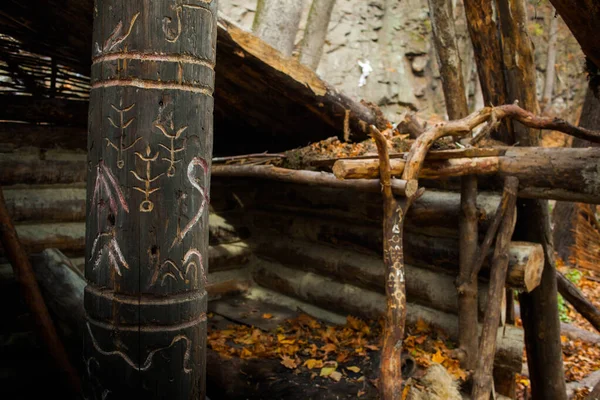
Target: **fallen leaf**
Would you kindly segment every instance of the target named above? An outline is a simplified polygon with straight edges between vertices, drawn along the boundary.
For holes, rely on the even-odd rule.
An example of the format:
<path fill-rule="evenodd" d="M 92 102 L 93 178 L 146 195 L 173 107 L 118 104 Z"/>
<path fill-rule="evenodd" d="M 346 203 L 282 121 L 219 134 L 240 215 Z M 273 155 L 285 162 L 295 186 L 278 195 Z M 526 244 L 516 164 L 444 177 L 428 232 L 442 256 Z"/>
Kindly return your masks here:
<path fill-rule="evenodd" d="M 443 363 L 446 359 L 443 355 L 440 349 L 432 356 L 432 362 L 440 364 L 444 364 Z"/>
<path fill-rule="evenodd" d="M 322 368 L 324 364 L 322 360 L 310 359 L 304 362 L 303 366 L 307 367 L 309 369 L 318 368 Z"/>
<path fill-rule="evenodd" d="M 337 371 L 333 371 L 328 377 L 337 382 L 341 381 L 342 375 L 341 373 Z"/>
<path fill-rule="evenodd" d="M 293 369 L 297 368 L 298 364 L 298 360 L 293 359 L 288 356 L 284 355 L 282 358 L 281 364 L 285 366 L 285 367 L 289 369 Z"/>
<path fill-rule="evenodd" d="M 321 369 L 320 374 L 321 377 L 327 377 L 332 374 L 336 370 L 338 365 L 337 362 L 331 361 L 325 363 L 325 366 Z"/>
<path fill-rule="evenodd" d="M 269 313 L 264 313 L 263 315 L 262 313 L 262 318 L 265 319 L 272 319 L 273 317 L 273 315 Z"/>
<path fill-rule="evenodd" d="M 361 397 L 366 394 L 366 392 L 362 390 L 359 390 L 357 393 L 357 397 Z"/>
<path fill-rule="evenodd" d="M 349 366 L 351 367 L 346 367 L 346 369 L 355 373 L 359 373 L 360 372 L 360 368 L 357 366 Z"/>
<path fill-rule="evenodd" d="M 416 329 L 415 332 L 418 333 L 423 333 L 429 331 L 429 324 L 425 321 L 423 319 L 419 318 L 417 321 L 416 325 Z"/>

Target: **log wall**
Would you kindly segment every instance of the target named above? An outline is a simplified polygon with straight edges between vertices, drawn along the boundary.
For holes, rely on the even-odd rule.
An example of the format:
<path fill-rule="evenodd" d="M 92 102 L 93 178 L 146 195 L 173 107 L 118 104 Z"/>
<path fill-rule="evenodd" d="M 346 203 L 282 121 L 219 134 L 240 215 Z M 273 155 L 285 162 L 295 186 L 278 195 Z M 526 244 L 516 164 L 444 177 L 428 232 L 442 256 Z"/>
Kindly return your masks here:
<path fill-rule="evenodd" d="M 303 185 L 260 179 L 215 177 L 212 181 L 209 251 L 209 294 L 212 299 L 258 286 L 283 296 L 289 304 L 309 304 L 327 314 L 354 314 L 367 318 L 376 318 L 384 307 L 384 270 L 381 258 L 382 241 L 381 226 L 382 216 L 380 195 L 376 193 L 351 192 L 345 189 Z M 85 155 L 79 150 L 66 148 L 35 148 L 15 141 L 0 158 L 0 183 L 5 185 L 5 197 L 23 243 L 31 254 L 53 246 L 71 257 L 76 264 L 83 264 L 85 221 Z M 457 297 L 454 282 L 458 269 L 458 213 L 460 200 L 458 193 L 429 190 L 416 202 L 407 219 L 405 239 L 409 322 L 422 318 L 456 337 Z M 512 243 L 509 286 L 521 290 L 530 290 L 539 283 L 538 265 L 540 249 L 532 243 Z M 522 331 L 511 326 L 500 342 L 496 365 L 501 370 L 512 372 L 521 371 Z M 3 333 L 2 339 L 27 338 L 31 328 L 24 307 L 12 307 L 7 313 L 11 330 Z M 485 232 L 499 202 L 499 194 L 484 191 L 477 198 L 480 232 Z M 0 271 L 3 305 L 18 296 L 9 267 L 5 265 Z M 479 312 L 481 318 L 486 303 L 487 271 L 485 266 L 480 277 Z M 31 361 L 39 362 L 39 352 L 32 352 Z M 370 299 L 367 306 L 360 301 Z M 318 287 L 332 289 L 325 292 Z M 0 247 L 0 265 L 3 251 Z"/>

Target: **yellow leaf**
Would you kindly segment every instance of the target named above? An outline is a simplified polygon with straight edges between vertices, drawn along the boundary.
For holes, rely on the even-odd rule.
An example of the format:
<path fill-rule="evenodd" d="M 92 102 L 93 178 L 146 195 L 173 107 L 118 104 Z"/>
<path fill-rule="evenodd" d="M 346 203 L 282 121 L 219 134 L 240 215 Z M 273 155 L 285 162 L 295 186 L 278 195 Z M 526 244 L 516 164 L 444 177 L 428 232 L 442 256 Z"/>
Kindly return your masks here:
<path fill-rule="evenodd" d="M 333 371 L 328 377 L 337 382 L 341 381 L 342 375 L 341 373 L 337 371 Z"/>
<path fill-rule="evenodd" d="M 321 370 L 320 375 L 322 377 L 327 377 L 333 373 L 336 369 L 338 365 L 337 362 L 331 361 L 325 363 L 326 367 L 325 365 Z"/>
<path fill-rule="evenodd" d="M 304 362 L 303 366 L 307 367 L 309 369 L 318 368 L 322 368 L 323 366 L 324 365 L 322 360 L 310 359 Z"/>
<path fill-rule="evenodd" d="M 281 334 L 279 334 L 277 335 L 278 339 L 278 342 L 282 344 L 293 344 L 295 343 L 295 339 L 287 339 L 285 335 Z"/>
<path fill-rule="evenodd" d="M 272 319 L 273 317 L 273 315 L 269 313 L 264 313 L 262 316 L 263 319 Z"/>
<path fill-rule="evenodd" d="M 445 360 L 446 359 L 441 352 L 441 350 L 438 350 L 432 357 L 432 362 L 440 364 L 442 364 Z"/>
<path fill-rule="evenodd" d="M 402 396 L 401 398 L 402 400 L 406 400 L 408 397 L 409 392 L 410 394 L 410 389 L 411 385 L 409 384 L 405 386 L 402 392 Z"/>
<path fill-rule="evenodd" d="M 248 358 L 252 357 L 252 352 L 246 348 L 243 348 L 240 355 L 241 358 Z"/>
<path fill-rule="evenodd" d="M 346 369 L 355 373 L 359 373 L 360 372 L 360 368 L 357 366 L 349 366 L 351 367 L 346 367 Z"/>
<path fill-rule="evenodd" d="M 282 358 L 281 364 L 285 366 L 285 367 L 289 369 L 293 369 L 297 368 L 298 364 L 298 361 L 293 359 L 288 356 L 284 355 Z"/>

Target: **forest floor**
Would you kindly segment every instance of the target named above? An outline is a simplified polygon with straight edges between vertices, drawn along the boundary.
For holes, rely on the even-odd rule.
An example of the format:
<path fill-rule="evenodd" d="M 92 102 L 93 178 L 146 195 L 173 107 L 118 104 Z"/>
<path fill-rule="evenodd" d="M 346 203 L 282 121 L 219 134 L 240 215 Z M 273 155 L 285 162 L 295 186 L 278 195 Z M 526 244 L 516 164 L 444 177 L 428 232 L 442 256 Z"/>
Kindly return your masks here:
<path fill-rule="evenodd" d="M 600 370 L 600 343 L 591 343 L 581 340 L 574 340 L 561 335 L 565 372 L 567 383 L 573 385 L 574 389 L 573 399 L 584 399 L 591 389 L 587 387 L 576 388 L 576 384 L 594 372 Z M 581 290 L 584 294 L 595 306 L 600 308 L 600 277 L 596 276 L 593 272 L 572 268 L 557 259 L 557 268 Z M 562 323 L 566 323 L 593 333 L 598 334 L 591 324 L 586 320 L 570 305 L 559 294 L 559 315 Z M 528 399 L 530 384 L 527 376 L 517 375 L 518 399 Z M 520 324 L 521 320 L 517 318 L 517 324 Z M 526 365 L 525 351 L 523 359 Z"/>

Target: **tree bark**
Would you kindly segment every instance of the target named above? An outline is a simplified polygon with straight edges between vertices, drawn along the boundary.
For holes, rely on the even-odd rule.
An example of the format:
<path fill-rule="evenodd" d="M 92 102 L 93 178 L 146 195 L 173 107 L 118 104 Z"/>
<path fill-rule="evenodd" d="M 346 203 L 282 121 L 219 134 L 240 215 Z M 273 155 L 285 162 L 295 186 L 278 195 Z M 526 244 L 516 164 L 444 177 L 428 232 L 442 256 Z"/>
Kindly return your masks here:
<path fill-rule="evenodd" d="M 309 13 L 300 51 L 300 55 L 299 62 L 315 70 L 317 69 L 322 55 L 326 37 L 328 32 L 328 27 L 333 9 L 336 0 L 312 0 L 312 4 Z"/>
<path fill-rule="evenodd" d="M 513 191 L 509 193 L 510 199 L 498 231 L 492 264 L 488 301 L 481 338 L 479 344 L 479 354 L 473 380 L 472 398 L 476 400 L 489 400 L 492 384 L 493 361 L 496 350 L 496 338 L 502 310 L 502 302 L 508 265 L 508 253 L 510 242 L 516 222 L 516 188 L 518 184 L 515 178 L 507 178 L 507 187 L 511 187 Z M 514 185 L 509 181 L 514 180 Z"/>
<path fill-rule="evenodd" d="M 492 0 L 464 0 L 466 18 L 469 32 L 474 49 L 476 65 L 485 106 L 511 103 L 507 93 L 503 73 L 502 47 L 498 39 L 498 23 L 495 18 Z M 507 143 L 513 143 L 512 134 L 506 124 L 492 137 Z"/>
<path fill-rule="evenodd" d="M 552 99 L 556 74 L 556 64 L 557 48 L 556 50 L 558 27 L 558 18 L 555 14 L 554 8 L 552 7 L 549 12 L 549 17 L 550 21 L 548 43 L 547 60 L 545 78 L 542 99 L 542 103 L 544 110 L 548 110 L 551 107 L 553 98 Z"/>
<path fill-rule="evenodd" d="M 401 354 L 403 349 L 402 343 L 404 338 L 406 315 L 406 294 L 405 271 L 403 252 L 403 243 L 404 217 L 412 202 L 414 194 L 409 197 L 405 197 L 398 201 L 394 196 L 391 185 L 391 175 L 387 141 L 382 133 L 373 127 L 373 134 L 378 150 L 380 174 L 383 197 L 383 258 L 385 267 L 386 283 L 386 310 L 384 316 L 385 320 L 380 365 L 380 383 L 379 390 L 382 400 L 395 400 L 402 396 Z"/>
<path fill-rule="evenodd" d="M 558 290 L 563 297 L 574 307 L 576 311 L 580 313 L 585 319 L 591 323 L 594 328 L 600 332 L 600 311 L 590 301 L 586 299 L 582 292 L 561 273 L 557 271 L 557 282 Z"/>
<path fill-rule="evenodd" d="M 79 375 L 73 367 L 69 359 L 64 346 L 59 337 L 55 326 L 51 318 L 43 298 L 31 265 L 26 253 L 21 245 L 13 224 L 7 211 L 2 190 L 0 186 L 0 241 L 7 253 L 7 257 L 13 268 L 14 275 L 20 287 L 21 292 L 35 322 L 37 333 L 46 346 L 48 351 L 56 363 L 57 368 L 61 369 L 74 395 L 79 395 L 81 391 L 81 384 Z"/>
<path fill-rule="evenodd" d="M 430 17 L 432 22 L 433 33 L 448 117 L 452 120 L 464 118 L 469 114 L 460 55 L 456 39 L 456 31 L 454 23 L 454 16 L 451 3 L 446 0 L 429 0 Z M 459 221 L 459 239 L 460 250 L 459 255 L 460 265 L 459 280 L 467 276 L 472 265 L 477 251 L 478 233 L 477 208 L 477 176 L 464 176 L 461 181 L 461 203 Z M 459 301 L 459 346 L 463 353 L 462 365 L 465 370 L 473 370 L 477 356 L 477 279 L 469 281 L 468 287 L 464 287 L 458 291 Z"/>
<path fill-rule="evenodd" d="M 574 3 L 569 0 L 549 0 L 556 9 L 579 43 L 584 53 L 595 63 L 598 68 L 600 68 L 600 47 L 595 39 L 595 32 L 600 23 L 600 4 L 593 0 L 585 0 Z"/>
<path fill-rule="evenodd" d="M 106 396 L 186 399 L 205 398 L 206 301 L 206 262 L 208 254 L 208 201 L 212 147 L 212 119 L 217 30 L 217 1 L 194 1 L 174 6 L 167 1 L 139 2 L 98 1 L 94 21 L 94 43 L 98 43 L 93 54 L 89 118 L 86 241 L 86 280 L 85 308 L 88 316 L 84 336 L 84 357 L 88 366 L 87 391 L 96 397 Z"/>
<path fill-rule="evenodd" d="M 520 200 L 518 203 L 519 219 L 516 230 L 516 237 L 521 240 L 527 240 L 543 244 L 545 253 L 545 265 L 540 286 L 531 293 L 520 294 L 520 301 L 532 390 L 533 399 L 566 399 L 566 392 L 560 335 L 560 323 L 558 314 L 556 272 L 547 201 L 535 200 Z M 527 18 L 524 0 L 497 0 L 501 29 L 503 49 L 503 61 L 505 66 L 508 92 L 512 100 L 518 100 L 524 108 L 536 112 L 538 107 L 536 92 L 536 75 L 531 42 L 526 30 Z M 517 142 L 522 146 L 539 146 L 539 131 L 515 124 L 515 139 L 509 143 Z"/>
<path fill-rule="evenodd" d="M 582 206 L 571 202 L 557 202 L 553 211 L 553 226 L 554 224 L 553 237 L 556 251 L 561 258 L 566 262 L 570 262 L 574 251 L 571 247 L 575 244 L 576 218 Z M 579 126 L 589 129 L 600 127 L 600 102 L 594 95 L 592 90 L 588 88 L 579 121 Z M 572 146 L 577 148 L 593 146 L 595 145 L 584 140 L 574 138 Z"/>
<path fill-rule="evenodd" d="M 294 44 L 303 10 L 304 0 L 258 0 L 256 13 L 253 25 L 253 33 L 282 53 L 283 57 L 290 57 L 294 49 Z"/>

